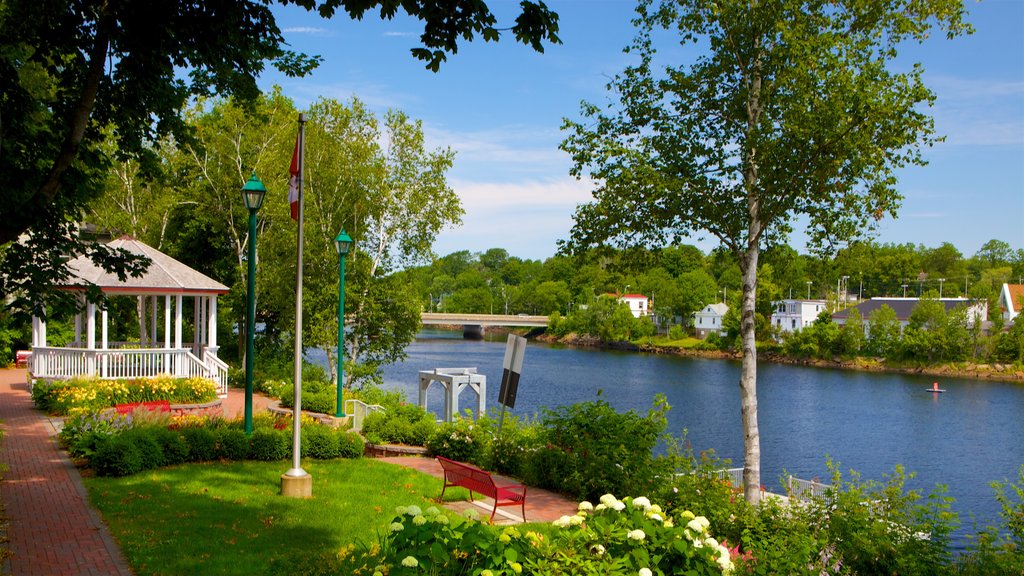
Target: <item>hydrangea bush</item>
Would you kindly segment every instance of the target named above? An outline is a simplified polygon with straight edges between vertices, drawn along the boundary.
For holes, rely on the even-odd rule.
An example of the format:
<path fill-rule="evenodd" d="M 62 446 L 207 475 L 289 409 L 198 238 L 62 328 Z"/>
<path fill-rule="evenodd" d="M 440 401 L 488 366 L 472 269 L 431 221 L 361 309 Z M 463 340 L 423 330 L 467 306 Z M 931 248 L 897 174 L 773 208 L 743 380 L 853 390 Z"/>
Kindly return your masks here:
<path fill-rule="evenodd" d="M 580 503 L 577 514 L 561 518 L 553 523 L 559 529 L 555 537 L 548 539 L 536 532 L 472 522 L 454 522 L 433 507 L 423 511 L 417 506 L 400 507 L 383 538 L 379 563 L 374 573 L 380 575 L 445 574 L 469 574 L 481 576 L 508 576 L 518 574 L 542 574 L 552 576 L 588 575 L 657 576 L 684 574 L 691 576 L 732 574 L 736 571 L 729 549 L 710 534 L 708 519 L 686 511 L 674 518 L 644 497 L 619 499 L 607 493 L 596 506 L 586 501 Z"/>

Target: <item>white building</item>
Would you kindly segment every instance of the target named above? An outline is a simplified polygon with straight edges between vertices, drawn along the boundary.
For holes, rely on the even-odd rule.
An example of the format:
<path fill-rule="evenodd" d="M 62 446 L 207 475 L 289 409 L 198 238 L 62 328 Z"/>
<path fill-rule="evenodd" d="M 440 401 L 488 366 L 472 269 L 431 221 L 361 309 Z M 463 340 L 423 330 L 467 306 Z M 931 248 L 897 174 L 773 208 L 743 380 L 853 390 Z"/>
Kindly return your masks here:
<path fill-rule="evenodd" d="M 694 324 L 697 337 L 702 339 L 707 337 L 710 333 L 715 332 L 722 336 L 726 335 L 722 325 L 722 321 L 728 310 L 728 306 L 723 303 L 717 303 L 715 304 L 710 304 L 694 314 Z"/>
<path fill-rule="evenodd" d="M 625 294 L 618 297 L 618 301 L 626 303 L 630 308 L 630 310 L 635 318 L 639 318 L 644 316 L 650 314 L 650 305 L 648 297 L 641 294 Z"/>
<path fill-rule="evenodd" d="M 794 332 L 808 326 L 814 322 L 822 311 L 826 311 L 826 302 L 822 300 L 799 300 L 787 299 L 773 303 L 774 312 L 771 317 L 771 324 L 784 332 Z"/>
<path fill-rule="evenodd" d="M 1022 308 L 1024 308 L 1024 284 L 1003 284 L 998 303 L 1002 314 L 1003 319 L 1007 325 L 1013 322 L 1016 317 L 1020 314 Z"/>

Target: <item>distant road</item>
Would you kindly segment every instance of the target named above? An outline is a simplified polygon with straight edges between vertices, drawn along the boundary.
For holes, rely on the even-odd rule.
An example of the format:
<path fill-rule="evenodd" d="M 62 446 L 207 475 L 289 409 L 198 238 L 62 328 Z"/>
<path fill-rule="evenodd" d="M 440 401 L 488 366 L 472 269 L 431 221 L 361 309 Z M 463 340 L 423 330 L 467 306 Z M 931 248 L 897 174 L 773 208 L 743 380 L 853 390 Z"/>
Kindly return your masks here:
<path fill-rule="evenodd" d="M 423 325 L 431 325 L 494 326 L 529 327 L 546 327 L 548 323 L 548 316 L 526 315 L 501 315 L 479 314 L 439 313 L 421 313 L 421 320 Z"/>

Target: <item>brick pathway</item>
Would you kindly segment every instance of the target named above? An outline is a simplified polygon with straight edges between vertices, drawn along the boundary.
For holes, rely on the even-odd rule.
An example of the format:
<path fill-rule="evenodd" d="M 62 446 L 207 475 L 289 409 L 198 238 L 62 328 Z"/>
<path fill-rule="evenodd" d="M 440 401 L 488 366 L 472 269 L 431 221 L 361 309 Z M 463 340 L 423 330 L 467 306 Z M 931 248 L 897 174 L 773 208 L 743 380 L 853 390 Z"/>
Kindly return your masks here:
<path fill-rule="evenodd" d="M 23 369 L 0 369 L 0 418 L 6 434 L 0 444 L 0 461 L 9 467 L 0 484 L 0 494 L 8 524 L 9 549 L 12 555 L 3 565 L 3 573 L 18 576 L 86 575 L 93 576 L 131 575 L 130 571 L 119 549 L 95 510 L 90 507 L 80 475 L 57 444 L 50 422 L 33 408 Z"/>

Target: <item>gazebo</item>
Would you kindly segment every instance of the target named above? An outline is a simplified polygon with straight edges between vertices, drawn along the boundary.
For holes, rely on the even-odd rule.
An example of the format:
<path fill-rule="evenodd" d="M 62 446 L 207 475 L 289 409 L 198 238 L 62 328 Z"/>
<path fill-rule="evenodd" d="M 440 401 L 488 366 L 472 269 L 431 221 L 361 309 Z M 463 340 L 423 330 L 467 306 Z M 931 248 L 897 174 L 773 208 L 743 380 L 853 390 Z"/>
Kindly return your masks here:
<path fill-rule="evenodd" d="M 227 364 L 217 357 L 217 296 L 229 292 L 227 287 L 130 236 L 123 236 L 107 244 L 112 248 L 120 248 L 136 255 L 144 255 L 152 261 L 148 269 L 141 277 L 121 280 L 92 263 L 87 257 L 82 256 L 68 262 L 71 278 L 64 289 L 81 293 L 78 297 L 83 306 L 75 317 L 73 341 L 66 347 L 47 346 L 46 321 L 35 316 L 32 323 L 32 353 L 30 367 L 33 378 L 64 378 L 86 375 L 107 379 L 149 377 L 165 374 L 181 377 L 201 376 L 216 381 L 221 397 L 227 394 Z M 89 284 L 96 285 L 106 296 L 133 296 L 138 298 L 139 340 L 131 342 L 108 342 L 108 310 L 99 309 L 100 329 L 97 336 L 97 305 L 85 299 L 85 290 Z M 183 307 L 185 297 L 191 297 L 193 318 L 191 344 L 183 345 Z M 158 327 L 162 320 L 163 327 L 162 342 L 158 337 Z"/>

